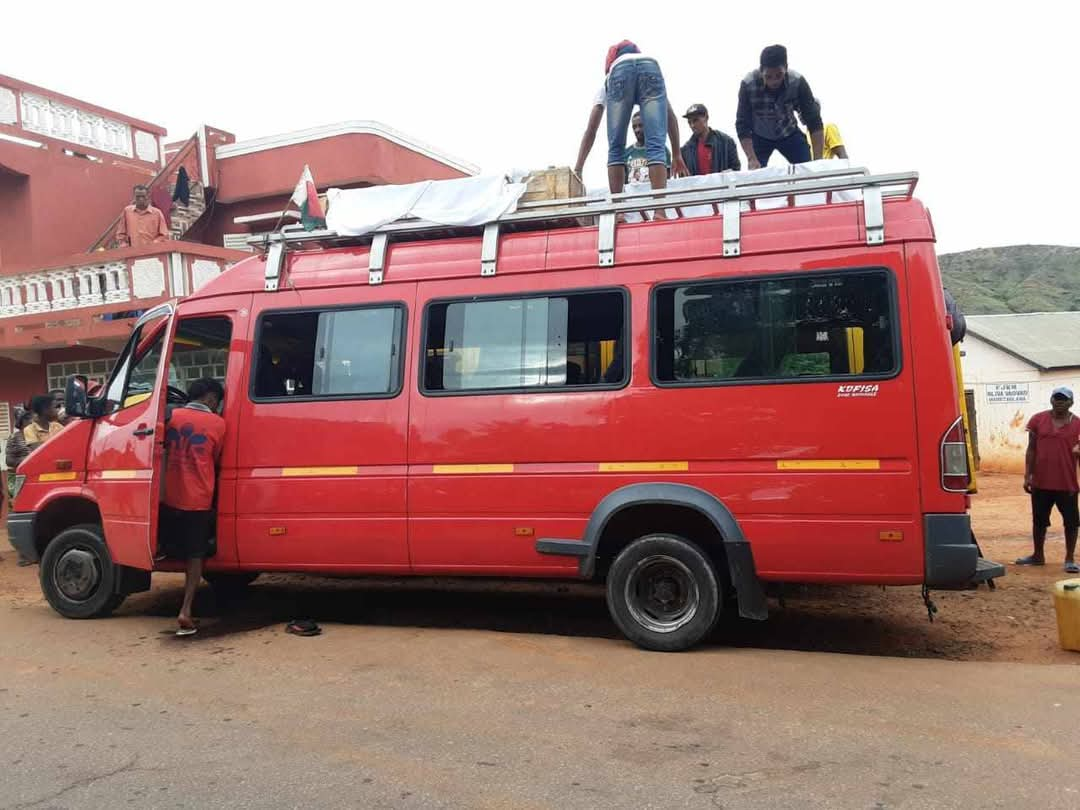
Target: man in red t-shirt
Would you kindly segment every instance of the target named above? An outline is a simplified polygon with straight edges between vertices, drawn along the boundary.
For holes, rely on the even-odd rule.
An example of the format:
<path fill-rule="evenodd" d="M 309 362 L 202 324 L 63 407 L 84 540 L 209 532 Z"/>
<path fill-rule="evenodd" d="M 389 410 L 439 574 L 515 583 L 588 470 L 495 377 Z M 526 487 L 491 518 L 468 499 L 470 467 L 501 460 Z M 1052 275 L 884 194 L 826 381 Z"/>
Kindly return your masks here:
<path fill-rule="evenodd" d="M 168 419 L 166 430 L 166 459 L 164 493 L 160 522 L 163 546 L 169 549 L 171 554 L 187 560 L 184 596 L 178 619 L 178 635 L 189 635 L 197 632 L 191 615 L 194 595 L 202 576 L 204 561 L 208 553 L 216 522 L 214 508 L 216 473 L 226 429 L 225 422 L 216 412 L 224 398 L 224 387 L 216 380 L 205 378 L 193 382 L 188 389 L 188 403 L 174 410 Z"/>
<path fill-rule="evenodd" d="M 1074 557 L 1080 520 L 1078 497 L 1080 490 L 1077 472 L 1080 449 L 1080 420 L 1069 411 L 1073 403 L 1073 391 L 1066 387 L 1054 388 L 1051 397 L 1051 410 L 1038 413 L 1031 418 L 1027 426 L 1029 441 L 1025 462 L 1024 490 L 1031 493 L 1034 549 L 1033 554 L 1016 560 L 1017 565 L 1045 565 L 1044 545 L 1052 509 L 1056 506 L 1063 520 L 1066 541 L 1065 572 L 1080 573 Z"/>

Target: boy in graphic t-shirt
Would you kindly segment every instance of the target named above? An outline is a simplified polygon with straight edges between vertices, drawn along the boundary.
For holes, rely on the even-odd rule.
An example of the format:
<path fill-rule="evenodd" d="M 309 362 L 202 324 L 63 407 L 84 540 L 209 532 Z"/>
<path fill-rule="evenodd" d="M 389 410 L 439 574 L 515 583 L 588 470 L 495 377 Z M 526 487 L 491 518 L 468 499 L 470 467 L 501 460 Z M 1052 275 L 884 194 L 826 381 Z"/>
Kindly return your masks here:
<path fill-rule="evenodd" d="M 1077 505 L 1080 488 L 1077 472 L 1080 449 L 1080 419 L 1069 411 L 1073 403 L 1073 391 L 1066 387 L 1058 387 L 1051 393 L 1051 410 L 1034 414 L 1027 426 L 1029 441 L 1025 462 L 1024 490 L 1031 494 L 1033 525 L 1034 554 L 1015 560 L 1015 565 L 1045 565 L 1044 546 L 1052 509 L 1056 506 L 1063 520 L 1066 542 L 1064 571 L 1068 573 L 1080 573 L 1080 568 L 1075 561 L 1075 551 L 1080 523 L 1080 510 Z"/>
<path fill-rule="evenodd" d="M 216 413 L 224 397 L 224 387 L 214 379 L 205 378 L 193 382 L 187 391 L 189 403 L 172 411 L 166 426 L 166 445 L 165 492 L 160 521 L 163 544 L 187 561 L 184 596 L 178 619 L 178 635 L 190 635 L 197 631 L 191 614 L 194 595 L 202 576 L 204 563 L 215 528 L 214 500 L 217 469 L 226 428 L 224 420 Z"/>

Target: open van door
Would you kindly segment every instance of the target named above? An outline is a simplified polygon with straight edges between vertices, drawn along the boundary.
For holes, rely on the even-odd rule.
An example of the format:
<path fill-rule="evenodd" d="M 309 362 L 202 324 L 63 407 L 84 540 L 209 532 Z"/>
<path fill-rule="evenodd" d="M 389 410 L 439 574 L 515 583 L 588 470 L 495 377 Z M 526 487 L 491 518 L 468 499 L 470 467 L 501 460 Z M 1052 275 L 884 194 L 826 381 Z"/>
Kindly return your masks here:
<path fill-rule="evenodd" d="M 174 325 L 175 302 L 169 302 L 148 311 L 140 317 L 125 348 L 117 360 L 112 376 L 101 398 L 93 403 L 96 418 L 87 461 L 87 481 L 97 498 L 107 545 L 115 563 L 145 570 L 152 570 L 163 474 L 165 405 L 167 398 L 167 369 L 163 359 Z"/>

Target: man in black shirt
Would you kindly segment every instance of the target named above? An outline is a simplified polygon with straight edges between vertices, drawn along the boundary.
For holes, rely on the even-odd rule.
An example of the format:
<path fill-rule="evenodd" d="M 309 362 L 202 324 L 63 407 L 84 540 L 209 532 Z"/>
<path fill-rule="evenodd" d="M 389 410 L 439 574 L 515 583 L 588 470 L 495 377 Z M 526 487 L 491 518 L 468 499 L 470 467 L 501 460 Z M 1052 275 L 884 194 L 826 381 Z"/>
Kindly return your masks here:
<path fill-rule="evenodd" d="M 729 170 L 740 170 L 741 166 L 735 141 L 724 133 L 710 128 L 708 112 L 703 104 L 693 104 L 684 115 L 687 120 L 693 133 L 691 138 L 681 147 L 681 154 L 691 175 L 704 175 Z"/>

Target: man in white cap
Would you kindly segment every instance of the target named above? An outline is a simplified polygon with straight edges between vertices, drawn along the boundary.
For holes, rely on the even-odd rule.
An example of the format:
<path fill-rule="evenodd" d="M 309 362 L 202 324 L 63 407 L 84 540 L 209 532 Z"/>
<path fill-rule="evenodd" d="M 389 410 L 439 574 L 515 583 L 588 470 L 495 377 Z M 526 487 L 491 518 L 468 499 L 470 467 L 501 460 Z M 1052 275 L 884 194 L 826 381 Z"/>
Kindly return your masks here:
<path fill-rule="evenodd" d="M 1056 506 L 1063 521 L 1066 543 L 1064 570 L 1068 573 L 1080 573 L 1080 568 L 1074 558 L 1080 519 L 1078 496 L 1080 489 L 1077 472 L 1080 453 L 1080 421 L 1070 410 L 1073 404 L 1073 391 L 1063 386 L 1054 389 L 1051 395 L 1051 409 L 1033 415 L 1027 425 L 1029 440 L 1025 461 L 1024 489 L 1031 494 L 1034 550 L 1032 554 L 1014 561 L 1018 565 L 1041 566 L 1045 564 L 1044 546 L 1052 509 Z"/>

